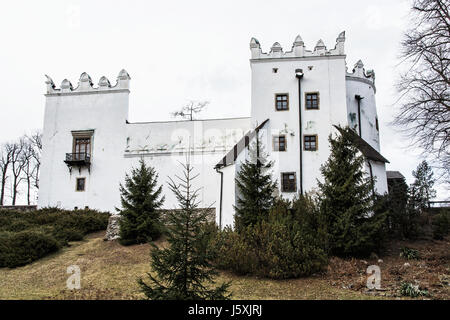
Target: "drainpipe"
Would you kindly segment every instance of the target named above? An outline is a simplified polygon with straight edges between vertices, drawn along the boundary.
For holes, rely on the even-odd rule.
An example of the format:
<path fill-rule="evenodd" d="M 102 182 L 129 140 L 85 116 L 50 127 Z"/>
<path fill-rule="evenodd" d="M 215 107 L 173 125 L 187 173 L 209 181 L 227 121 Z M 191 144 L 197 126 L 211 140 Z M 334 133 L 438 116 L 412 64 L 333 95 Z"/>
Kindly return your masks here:
<path fill-rule="evenodd" d="M 369 168 L 371 183 L 373 199 L 375 199 L 375 195 L 374 182 L 372 166 L 369 159 L 367 159 L 368 164 Z"/>
<path fill-rule="evenodd" d="M 300 163 L 299 172 L 299 184 L 300 194 L 303 195 L 303 171 L 302 169 L 303 165 L 303 161 L 302 157 L 303 157 L 302 151 L 303 153 L 302 138 L 302 105 L 301 100 L 302 102 L 301 85 L 301 81 L 304 75 L 302 69 L 296 69 L 296 77 L 298 80 L 298 85 L 299 107 L 299 159 Z"/>
<path fill-rule="evenodd" d="M 355 99 L 357 100 L 358 106 L 358 120 L 359 136 L 362 137 L 361 122 L 361 100 L 365 98 L 359 95 L 355 95 Z"/>
<path fill-rule="evenodd" d="M 219 170 L 220 169 L 216 167 L 216 172 L 220 174 L 220 193 L 219 210 L 219 228 L 221 231 L 222 227 L 222 207 L 223 189 L 223 172 Z"/>
<path fill-rule="evenodd" d="M 256 157 L 257 160 L 256 164 L 258 168 L 261 166 L 260 159 L 260 155 L 259 138 L 259 131 L 258 129 L 254 130 L 256 131 L 256 152 L 257 150 Z"/>

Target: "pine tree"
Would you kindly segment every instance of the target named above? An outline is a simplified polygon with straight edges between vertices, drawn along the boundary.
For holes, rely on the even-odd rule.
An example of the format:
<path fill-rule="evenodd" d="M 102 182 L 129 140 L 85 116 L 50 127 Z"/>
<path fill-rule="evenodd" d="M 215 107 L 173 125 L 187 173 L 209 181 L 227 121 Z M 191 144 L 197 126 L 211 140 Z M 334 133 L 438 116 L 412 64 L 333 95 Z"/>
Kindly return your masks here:
<path fill-rule="evenodd" d="M 235 180 L 238 191 L 237 204 L 235 207 L 235 229 L 239 232 L 245 228 L 267 218 L 269 214 L 270 209 L 274 203 L 275 199 L 274 193 L 277 188 L 277 183 L 273 182 L 271 173 L 267 170 L 274 164 L 270 161 L 267 161 L 265 152 L 259 141 L 258 133 L 256 141 L 251 147 L 249 151 L 250 157 L 243 162 Z"/>
<path fill-rule="evenodd" d="M 192 182 L 198 175 L 192 176 L 193 169 L 188 162 L 184 167 L 184 177 L 176 177 L 178 182 L 171 181 L 169 185 L 178 200 L 180 210 L 168 212 L 168 239 L 169 247 L 162 249 L 155 246 L 151 253 L 151 266 L 158 276 L 155 277 L 148 273 L 151 284 L 146 284 L 141 278 L 138 282 L 147 298 L 154 300 L 207 300 L 228 299 L 227 289 L 230 283 L 224 283 L 217 287 L 213 288 L 214 283 L 213 279 L 217 274 L 211 262 L 215 259 L 215 250 L 210 246 L 212 234 L 210 230 L 206 227 L 207 223 L 208 211 L 203 209 L 198 209 L 198 190 L 192 190 Z"/>
<path fill-rule="evenodd" d="M 408 199 L 409 189 L 404 177 L 400 179 L 392 179 L 388 180 L 388 188 L 389 192 L 386 198 L 389 212 L 388 217 L 388 227 L 390 231 L 390 236 L 400 238 L 406 237 L 408 233 L 409 225 L 409 220 Z"/>
<path fill-rule="evenodd" d="M 158 239 L 161 236 L 163 227 L 161 223 L 159 210 L 164 202 L 165 197 L 161 196 L 162 186 L 157 186 L 158 175 L 152 167 L 146 165 L 144 160 L 140 159 L 138 168 L 133 168 L 130 176 L 126 173 L 125 180 L 125 185 L 120 184 L 121 201 L 122 209 L 117 209 L 121 217 L 120 222 L 120 243 L 124 245 L 129 245 L 139 243 L 144 243 Z"/>
<path fill-rule="evenodd" d="M 417 236 L 420 228 L 419 221 L 420 211 L 415 207 L 413 199 L 411 196 L 411 190 L 408 186 L 404 178 L 400 179 L 388 180 L 388 184 L 389 194 L 384 196 L 388 212 L 387 225 L 389 232 L 388 236 L 392 238 L 413 238 Z"/>
<path fill-rule="evenodd" d="M 429 201 L 436 196 L 436 192 L 433 188 L 435 181 L 433 177 L 433 173 L 432 168 L 428 164 L 425 160 L 419 164 L 416 170 L 412 172 L 412 173 L 415 178 L 415 180 L 411 186 L 411 198 L 414 203 L 414 206 L 419 209 L 423 210 L 429 207 Z"/>
<path fill-rule="evenodd" d="M 347 126 L 335 140 L 330 134 L 329 141 L 332 150 L 328 160 L 320 169 L 325 182 L 318 182 L 321 193 L 320 210 L 325 225 L 328 241 L 328 247 L 331 253 L 340 256 L 370 254 L 377 246 L 377 236 L 384 224 L 383 214 L 372 216 L 373 210 L 372 182 L 362 169 L 365 160 L 362 155 L 358 154 L 358 150 L 354 145 L 350 137 L 350 130 Z"/>

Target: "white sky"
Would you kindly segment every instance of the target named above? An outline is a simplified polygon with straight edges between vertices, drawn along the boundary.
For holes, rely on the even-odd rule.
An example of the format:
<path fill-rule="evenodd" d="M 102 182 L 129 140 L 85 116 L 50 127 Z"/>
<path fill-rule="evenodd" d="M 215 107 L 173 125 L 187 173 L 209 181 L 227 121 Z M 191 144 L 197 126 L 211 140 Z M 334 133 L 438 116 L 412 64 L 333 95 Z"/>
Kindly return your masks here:
<path fill-rule="evenodd" d="M 42 128 L 44 108 L 45 73 L 52 77 L 58 87 L 63 79 L 67 78 L 76 86 L 81 72 L 87 72 L 96 84 L 101 76 L 106 75 L 113 84 L 120 70 L 124 67 L 131 76 L 130 121 L 171 120 L 170 113 L 190 100 L 210 100 L 207 111 L 202 114 L 203 118 L 250 116 L 250 57 L 249 42 L 251 37 L 256 37 L 266 52 L 276 40 L 286 49 L 290 48 L 297 34 L 301 35 L 307 47 L 311 50 L 319 39 L 323 39 L 328 48 L 334 47 L 337 35 L 345 29 L 347 61 L 350 70 L 358 59 L 362 59 L 367 69 L 374 69 L 376 73 L 377 98 L 382 154 L 390 160 L 388 170 L 400 170 L 412 182 L 411 171 L 419 164 L 418 152 L 408 148 L 408 142 L 388 124 L 393 118 L 395 95 L 394 82 L 398 73 L 396 66 L 402 32 L 406 29 L 410 0 L 374 0 L 256 1 L 198 1 L 194 0 L 184 1 L 48 1 L 0 1 L 0 63 L 2 74 L 0 78 L 0 142 L 14 139 L 23 134 Z M 439 188 L 439 198 L 449 197 L 443 188 Z"/>

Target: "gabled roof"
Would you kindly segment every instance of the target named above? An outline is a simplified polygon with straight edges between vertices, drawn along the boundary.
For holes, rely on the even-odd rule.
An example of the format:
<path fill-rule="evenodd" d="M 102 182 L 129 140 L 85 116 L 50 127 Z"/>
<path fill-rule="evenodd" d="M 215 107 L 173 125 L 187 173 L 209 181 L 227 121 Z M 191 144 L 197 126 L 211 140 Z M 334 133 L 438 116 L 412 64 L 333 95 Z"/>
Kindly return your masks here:
<path fill-rule="evenodd" d="M 260 124 L 257 128 L 249 132 L 242 137 L 234 146 L 222 159 L 219 163 L 216 164 L 215 168 L 222 168 L 230 165 L 234 163 L 236 160 L 238 156 L 249 144 L 251 140 L 255 137 L 257 132 L 270 120 L 266 119 L 265 121 Z"/>
<path fill-rule="evenodd" d="M 353 143 L 367 159 L 368 159 L 381 162 L 388 163 L 390 162 L 385 158 L 375 149 L 368 143 L 358 135 L 355 131 L 351 130 L 349 130 L 350 135 L 350 139 Z M 341 128 L 337 126 L 334 126 L 342 135 L 345 131 Z"/>
<path fill-rule="evenodd" d="M 386 171 L 387 179 L 405 179 L 405 177 L 398 171 Z"/>

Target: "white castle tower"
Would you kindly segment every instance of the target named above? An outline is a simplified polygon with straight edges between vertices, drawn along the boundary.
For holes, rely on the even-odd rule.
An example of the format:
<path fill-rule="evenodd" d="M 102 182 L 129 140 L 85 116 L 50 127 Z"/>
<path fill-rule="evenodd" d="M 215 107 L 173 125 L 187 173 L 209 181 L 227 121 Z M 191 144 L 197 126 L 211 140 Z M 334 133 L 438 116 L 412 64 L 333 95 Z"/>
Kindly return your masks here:
<path fill-rule="evenodd" d="M 89 75 L 85 73 L 81 74 L 77 87 L 73 88 L 72 84 L 66 79 L 62 81 L 60 89 L 56 88 L 51 78 L 47 76 L 47 88 L 43 135 L 42 170 L 40 174 L 41 185 L 38 202 L 39 207 L 58 206 L 70 209 L 86 207 L 111 210 L 120 203 L 118 198 L 119 194 L 117 188 L 124 169 L 123 151 L 125 147 L 126 122 L 128 118 L 129 98 L 129 83 L 130 77 L 126 71 L 122 70 L 118 75 L 116 84 L 112 86 L 106 77 L 102 77 L 95 89 Z"/>
<path fill-rule="evenodd" d="M 200 198 L 201 206 L 215 209 L 216 221 L 221 226 L 232 224 L 237 194 L 235 184 L 235 178 L 241 163 L 248 155 L 248 147 L 258 132 L 270 159 L 274 161 L 273 175 L 278 182 L 280 195 L 291 199 L 297 194 L 313 191 L 321 178 L 320 167 L 327 159 L 330 153 L 328 138 L 330 134 L 339 134 L 336 126 L 349 126 L 355 129 L 353 141 L 366 159 L 365 169 L 375 182 L 374 192 L 382 194 L 387 192 L 385 158 L 380 154 L 379 131 L 375 99 L 375 76 L 373 71 L 365 71 L 363 63 L 358 60 L 351 73 L 347 72 L 345 50 L 345 33 L 341 32 L 333 49 L 327 49 L 323 41 L 319 40 L 313 50 L 308 50 L 300 36 L 296 37 L 290 50 L 285 52 L 279 43 L 274 43 L 269 52 L 264 54 L 257 39 L 250 40 L 251 60 L 251 116 L 244 118 L 206 120 L 128 123 L 129 76 L 125 69 L 121 71 L 114 86 L 103 76 L 95 88 L 89 75 L 83 72 L 76 88 L 66 79 L 58 90 L 48 76 L 47 85 L 39 207 L 58 206 L 70 209 L 87 207 L 115 212 L 114 208 L 120 206 L 119 184 L 141 157 L 158 172 L 166 200 L 164 207 L 168 209 L 176 207 L 176 200 L 167 187 L 167 177 L 180 172 L 178 161 L 184 162 L 187 151 L 200 175 L 195 187 L 201 188 Z"/>
<path fill-rule="evenodd" d="M 274 164 L 273 173 L 278 183 L 280 194 L 285 198 L 293 199 L 297 194 L 313 191 L 317 186 L 317 180 L 321 180 L 320 166 L 328 159 L 330 152 L 328 138 L 330 134 L 338 134 L 337 126 L 349 126 L 355 129 L 354 142 L 366 159 L 365 166 L 367 173 L 375 182 L 374 192 L 384 194 L 387 190 L 385 162 L 389 162 L 380 153 L 379 132 L 375 100 L 375 78 L 373 70 L 366 72 L 361 61 L 357 63 L 351 73 L 347 72 L 344 47 L 345 41 L 345 31 L 337 37 L 334 49 L 328 50 L 323 41 L 319 40 L 313 50 L 307 50 L 301 36 L 296 37 L 289 51 L 284 52 L 280 44 L 275 42 L 268 53 L 264 53 L 258 40 L 254 38 L 250 40 L 252 81 L 251 86 L 251 120 L 253 128 L 258 127 L 265 150 Z M 233 183 L 240 164 L 247 156 L 246 148 L 255 136 L 254 132 L 217 165 L 226 176 L 224 184 L 228 186 L 225 202 L 234 204 L 237 191 L 232 188 Z M 232 223 L 234 210 L 232 205 L 221 208 L 226 223 Z"/>

